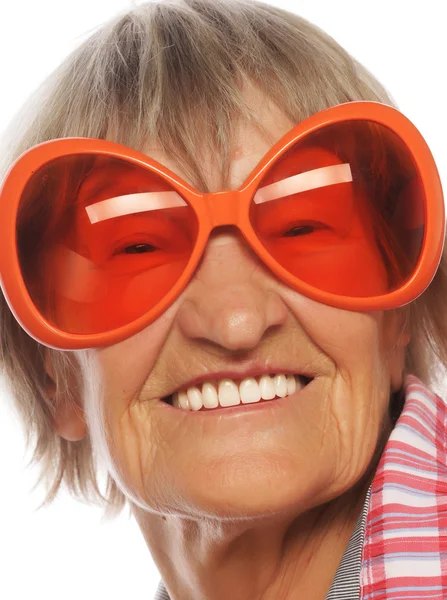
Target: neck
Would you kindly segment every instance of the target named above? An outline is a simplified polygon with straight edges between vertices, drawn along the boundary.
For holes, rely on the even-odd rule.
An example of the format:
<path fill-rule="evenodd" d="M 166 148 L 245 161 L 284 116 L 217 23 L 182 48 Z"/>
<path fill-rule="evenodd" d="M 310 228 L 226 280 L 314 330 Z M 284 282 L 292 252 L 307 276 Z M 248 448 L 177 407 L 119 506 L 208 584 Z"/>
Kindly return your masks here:
<path fill-rule="evenodd" d="M 299 515 L 289 514 L 248 521 L 229 522 L 206 518 L 191 518 L 169 515 L 163 516 L 146 512 L 134 506 L 132 510 L 172 600 L 226 600 L 231 597 L 246 600 L 289 600 L 306 597 L 324 600 L 329 589 L 362 509 L 371 478 L 369 476 L 349 491 L 328 503 Z"/>

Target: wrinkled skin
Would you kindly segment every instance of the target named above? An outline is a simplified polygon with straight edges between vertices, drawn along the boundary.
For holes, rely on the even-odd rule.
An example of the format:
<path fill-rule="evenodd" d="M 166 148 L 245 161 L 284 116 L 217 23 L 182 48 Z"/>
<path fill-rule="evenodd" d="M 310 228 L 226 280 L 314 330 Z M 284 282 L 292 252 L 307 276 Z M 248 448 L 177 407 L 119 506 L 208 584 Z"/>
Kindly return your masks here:
<path fill-rule="evenodd" d="M 75 411 L 61 400 L 55 426 L 61 436 L 74 440 L 90 434 L 127 498 L 173 600 L 276 599 L 307 598 L 324 599 L 362 507 L 376 459 L 391 429 L 388 411 L 390 393 L 402 387 L 404 351 L 408 341 L 397 313 L 356 313 L 321 305 L 287 288 L 266 269 L 232 230 L 213 235 L 195 275 L 183 293 L 162 317 L 135 336 L 113 346 L 89 352 L 89 360 L 103 386 L 102 397 L 95 397 L 89 384 Z M 252 366 L 271 372 L 308 372 L 314 379 L 297 398 L 283 409 L 223 416 L 185 412 L 159 405 L 158 400 L 193 377 L 227 371 L 243 374 Z M 240 128 L 231 171 L 231 187 L 237 189 L 271 145 L 295 125 L 270 104 L 252 100 L 269 135 L 268 139 L 250 124 Z M 148 145 L 147 153 L 184 177 L 159 149 Z M 109 442 L 101 446 L 99 426 L 89 414 L 96 410 L 104 422 Z M 211 157 L 208 170 L 210 190 L 216 190 Z"/>

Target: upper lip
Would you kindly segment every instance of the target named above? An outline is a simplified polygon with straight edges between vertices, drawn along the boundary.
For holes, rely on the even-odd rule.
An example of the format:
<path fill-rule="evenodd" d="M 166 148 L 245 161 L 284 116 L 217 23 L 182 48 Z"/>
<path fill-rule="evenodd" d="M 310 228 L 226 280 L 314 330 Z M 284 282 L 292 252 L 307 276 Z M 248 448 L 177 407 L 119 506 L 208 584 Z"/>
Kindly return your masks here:
<path fill-rule="evenodd" d="M 303 368 L 296 367 L 292 368 L 282 366 L 276 367 L 269 366 L 267 367 L 254 367 L 241 370 L 224 370 L 205 373 L 181 382 L 176 387 L 169 390 L 161 398 L 165 398 L 177 392 L 186 390 L 191 387 L 200 385 L 205 382 L 216 382 L 222 379 L 242 380 L 249 377 L 255 378 L 264 375 L 287 374 L 300 375 L 308 379 L 313 379 L 316 375 Z"/>

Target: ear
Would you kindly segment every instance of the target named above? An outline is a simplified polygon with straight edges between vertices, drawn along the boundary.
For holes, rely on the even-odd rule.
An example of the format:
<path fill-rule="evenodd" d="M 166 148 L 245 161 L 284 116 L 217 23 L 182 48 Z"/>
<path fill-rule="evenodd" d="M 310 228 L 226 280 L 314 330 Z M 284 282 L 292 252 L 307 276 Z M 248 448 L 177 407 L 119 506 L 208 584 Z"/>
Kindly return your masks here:
<path fill-rule="evenodd" d="M 70 375 L 65 387 L 70 390 L 74 390 L 74 393 L 69 395 L 65 390 L 58 390 L 53 366 L 48 350 L 45 348 L 45 356 L 44 363 L 46 375 L 45 390 L 47 398 L 51 399 L 55 407 L 54 422 L 54 427 L 59 436 L 69 441 L 80 441 L 86 436 L 88 431 L 87 427 L 81 398 L 78 392 L 79 388 L 79 384 L 74 372 Z"/>
<path fill-rule="evenodd" d="M 395 392 L 401 389 L 403 384 L 403 377 L 405 366 L 406 349 L 411 339 L 409 323 L 409 314 L 406 306 L 401 309 L 388 311 L 385 319 L 386 343 L 389 354 L 390 382 L 391 391 Z"/>

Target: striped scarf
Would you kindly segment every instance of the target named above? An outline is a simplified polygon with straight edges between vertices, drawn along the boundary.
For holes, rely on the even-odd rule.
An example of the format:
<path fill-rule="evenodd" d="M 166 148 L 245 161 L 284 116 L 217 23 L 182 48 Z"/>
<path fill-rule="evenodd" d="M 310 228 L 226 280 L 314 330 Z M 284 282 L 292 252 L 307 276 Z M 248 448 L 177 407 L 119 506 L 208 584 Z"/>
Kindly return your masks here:
<path fill-rule="evenodd" d="M 405 385 L 405 407 L 388 441 L 372 483 L 370 503 L 366 525 L 360 578 L 361 600 L 392 600 L 415 599 L 445 600 L 447 596 L 447 424 L 447 409 L 446 402 L 430 391 L 415 376 L 408 376 Z"/>

